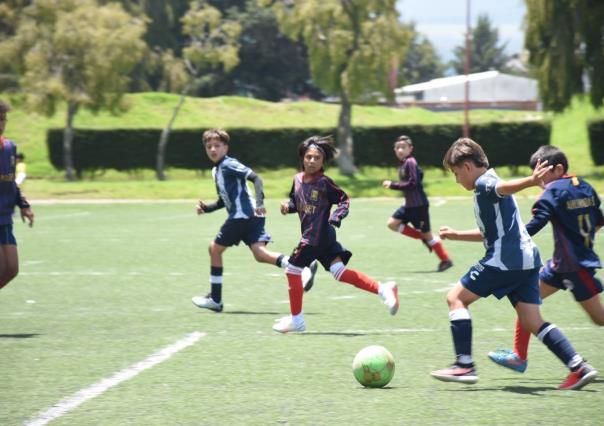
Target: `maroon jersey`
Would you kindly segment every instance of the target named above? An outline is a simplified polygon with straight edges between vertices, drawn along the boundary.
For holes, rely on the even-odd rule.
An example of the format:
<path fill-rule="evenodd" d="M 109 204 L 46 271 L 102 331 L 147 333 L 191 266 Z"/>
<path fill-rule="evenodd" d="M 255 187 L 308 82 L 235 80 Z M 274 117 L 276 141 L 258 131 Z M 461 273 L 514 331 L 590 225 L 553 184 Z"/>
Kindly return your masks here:
<path fill-rule="evenodd" d="M 427 206 L 429 203 L 422 184 L 423 176 L 423 172 L 416 160 L 413 156 L 409 156 L 401 161 L 398 170 L 399 178 L 399 182 L 392 182 L 390 186 L 391 189 L 403 191 L 405 198 L 405 207 L 414 207 Z"/>
<path fill-rule="evenodd" d="M 336 237 L 334 226 L 339 226 L 342 219 L 348 215 L 350 201 L 346 193 L 336 185 L 332 179 L 320 172 L 313 176 L 312 180 L 308 182 L 303 182 L 304 172 L 295 175 L 293 184 L 290 192 L 288 209 L 290 213 L 297 212 L 301 221 L 302 243 L 315 246 L 331 243 Z M 331 212 L 332 205 L 337 205 L 335 211 Z"/>

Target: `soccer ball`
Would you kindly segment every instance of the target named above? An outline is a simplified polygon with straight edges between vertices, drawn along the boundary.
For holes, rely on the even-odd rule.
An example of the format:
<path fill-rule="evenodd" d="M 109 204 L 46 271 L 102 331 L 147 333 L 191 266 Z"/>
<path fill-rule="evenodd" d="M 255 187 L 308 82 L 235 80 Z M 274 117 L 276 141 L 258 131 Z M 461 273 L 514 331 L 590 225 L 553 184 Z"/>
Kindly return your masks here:
<path fill-rule="evenodd" d="M 394 374 L 395 368 L 394 358 L 390 352 L 382 346 L 377 345 L 373 345 L 364 348 L 357 353 L 353 360 L 352 366 L 354 376 L 359 383 L 366 387 L 377 388 L 386 386 L 391 380 Z"/>

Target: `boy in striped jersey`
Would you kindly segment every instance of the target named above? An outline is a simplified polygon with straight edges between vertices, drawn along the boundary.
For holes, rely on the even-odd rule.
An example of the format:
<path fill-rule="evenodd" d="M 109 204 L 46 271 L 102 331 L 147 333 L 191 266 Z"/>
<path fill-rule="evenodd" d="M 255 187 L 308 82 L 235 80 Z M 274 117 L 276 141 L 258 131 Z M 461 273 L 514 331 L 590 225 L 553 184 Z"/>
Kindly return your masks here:
<path fill-rule="evenodd" d="M 216 202 L 207 204 L 200 200 L 197 206 L 198 215 L 212 212 L 226 206 L 228 217 L 215 239 L 209 246 L 211 266 L 210 276 L 211 292 L 205 296 L 194 296 L 192 301 L 196 306 L 218 312 L 223 311 L 222 290 L 223 261 L 222 254 L 229 246 L 237 245 L 242 241 L 250 248 L 256 261 L 275 265 L 284 269 L 289 265 L 287 256 L 266 250 L 266 245 L 271 241 L 271 237 L 265 230 L 265 214 L 263 186 L 260 177 L 249 168 L 234 158 L 227 156 L 230 138 L 227 132 L 221 129 L 212 129 L 204 132 L 202 138 L 206 153 L 214 165 L 212 172 L 219 198 Z M 304 290 L 308 291 L 312 287 L 317 267 L 316 261 L 305 270 Z M 247 181 L 253 182 L 255 189 L 255 196 L 253 199 L 247 185 Z"/>
<path fill-rule="evenodd" d="M 499 299 L 507 296 L 524 327 L 539 338 L 570 370 L 570 376 L 579 376 L 572 386 L 567 386 L 568 379 L 561 385 L 560 389 L 578 389 L 594 379 L 597 373 L 574 349 L 563 333 L 554 325 L 546 322 L 542 319 L 539 307 L 541 301 L 539 293 L 539 270 L 541 263 L 539 252 L 521 220 L 517 204 L 512 194 L 529 187 L 541 185 L 543 178 L 553 168 L 546 162 L 537 161 L 531 176 L 507 181 L 501 180 L 489 166 L 488 160 L 480 145 L 468 138 L 462 138 L 454 142 L 445 155 L 442 164 L 454 173 L 457 182 L 466 189 L 474 191 L 474 208 L 478 229 L 459 231 L 446 226 L 440 228 L 441 239 L 483 242 L 486 248 L 485 256 L 467 272 L 447 295 L 451 328 L 457 361 L 449 368 L 433 371 L 432 376 L 439 380 L 466 383 L 475 383 L 479 380 L 474 367 L 471 348 L 472 336 L 472 323 L 468 306 L 482 297 L 487 297 L 492 294 Z"/>
<path fill-rule="evenodd" d="M 388 228 L 403 235 L 420 240 L 425 244 L 430 252 L 434 251 L 440 260 L 436 271 L 442 272 L 452 267 L 453 264 L 441 240 L 433 236 L 430 226 L 429 207 L 429 202 L 422 185 L 423 172 L 413 155 L 413 143 L 409 136 L 401 135 L 394 144 L 394 152 L 400 163 L 398 170 L 399 181 L 384 180 L 382 184 L 384 188 L 402 191 L 405 197 L 405 204 L 395 211 L 387 223 Z"/>
<path fill-rule="evenodd" d="M 567 173 L 569 165 L 566 155 L 559 149 L 553 146 L 547 145 L 541 147 L 531 156 L 530 163 L 531 168 L 536 167 L 538 161 L 547 161 L 552 168 L 543 178 L 544 190 L 533 206 L 533 217 L 527 225 L 527 232 L 532 236 L 541 230 L 550 221 L 554 236 L 554 251 L 553 256 L 540 271 L 540 295 L 543 300 L 560 290 L 570 290 L 577 301 L 596 325 L 604 326 L 604 309 L 599 296 L 603 290 L 602 283 L 595 275 L 595 270 L 602 267 L 600 260 L 594 249 L 595 232 L 604 225 L 604 216 L 600 207 L 600 200 L 594 188 L 582 179 Z M 498 364 L 521 373 L 526 371 L 530 334 L 517 319 L 513 350 L 506 349 L 489 352 L 489 358 Z M 580 372 L 570 377 L 568 387 L 580 379 Z"/>

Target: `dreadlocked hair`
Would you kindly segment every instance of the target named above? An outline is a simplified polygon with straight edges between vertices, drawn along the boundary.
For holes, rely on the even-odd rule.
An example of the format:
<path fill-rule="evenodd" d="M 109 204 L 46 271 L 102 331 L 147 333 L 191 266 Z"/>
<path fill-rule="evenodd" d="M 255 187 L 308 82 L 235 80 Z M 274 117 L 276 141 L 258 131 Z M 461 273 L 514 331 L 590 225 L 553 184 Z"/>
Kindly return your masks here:
<path fill-rule="evenodd" d="M 305 154 L 309 148 L 313 147 L 318 149 L 323 155 L 324 163 L 331 161 L 334 157 L 337 151 L 336 147 L 334 145 L 334 141 L 332 135 L 324 136 L 319 136 L 315 135 L 303 141 L 298 147 L 298 154 L 300 159 L 303 159 Z"/>

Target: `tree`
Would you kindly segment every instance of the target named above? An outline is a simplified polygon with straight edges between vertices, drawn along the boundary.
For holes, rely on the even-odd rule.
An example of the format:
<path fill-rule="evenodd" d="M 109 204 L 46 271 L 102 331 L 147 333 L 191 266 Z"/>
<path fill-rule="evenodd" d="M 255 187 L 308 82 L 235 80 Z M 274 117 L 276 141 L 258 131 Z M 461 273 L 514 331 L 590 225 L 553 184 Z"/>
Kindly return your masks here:
<path fill-rule="evenodd" d="M 585 91 L 583 76 L 588 77 L 591 103 L 598 109 L 602 106 L 604 98 L 604 27 L 604 3 L 599 0 L 526 0 L 527 8 L 525 46 L 529 52 L 529 63 L 533 72 L 537 78 L 541 99 L 546 110 L 562 111 L 570 104 L 573 95 Z"/>
<path fill-rule="evenodd" d="M 509 59 L 505 53 L 506 43 L 498 46 L 499 38 L 499 33 L 497 29 L 493 28 L 490 20 L 487 14 L 478 15 L 476 27 L 472 29 L 472 38 L 470 58 L 471 67 L 469 72 L 473 73 L 491 70 L 505 70 L 505 65 Z M 458 74 L 464 74 L 465 54 L 465 45 L 455 47 L 454 53 L 455 58 L 450 64 Z"/>
<path fill-rule="evenodd" d="M 238 52 L 239 48 L 238 40 L 241 30 L 239 23 L 223 18 L 222 13 L 205 0 L 191 2 L 189 11 L 182 19 L 184 34 L 189 37 L 189 44 L 183 49 L 184 65 L 190 75 L 190 79 L 182 89 L 179 101 L 167 125 L 163 130 L 158 143 L 156 166 L 156 175 L 159 180 L 166 180 L 164 171 L 166 150 L 172 126 L 189 92 L 194 86 L 206 84 L 212 76 L 207 73 L 217 68 L 223 68 L 227 72 L 234 68 L 239 62 Z"/>
<path fill-rule="evenodd" d="M 260 4 L 273 9 L 282 31 L 294 40 L 302 39 L 307 47 L 310 60 L 311 74 L 316 85 L 326 93 L 339 97 L 341 107 L 338 120 L 337 139 L 340 154 L 336 160 L 342 173 L 346 175 L 353 175 L 355 171 L 351 125 L 353 103 L 363 100 L 368 101 L 380 94 L 391 99 L 393 95 L 389 85 L 389 78 L 394 64 L 396 68 L 405 55 L 408 44 L 408 34 L 398 20 L 398 13 L 395 6 L 396 0 L 259 0 Z"/>
<path fill-rule="evenodd" d="M 445 68 L 433 45 L 427 37 L 417 32 L 414 21 L 406 25 L 410 35 L 410 45 L 406 56 L 401 66 L 399 73 L 402 77 L 405 84 L 411 84 L 423 82 L 443 76 Z"/>
<path fill-rule="evenodd" d="M 72 153 L 73 130 L 75 116 L 82 107 L 95 111 L 106 109 L 115 113 L 124 109 L 123 96 L 129 82 L 128 74 L 142 55 L 145 47 L 142 37 L 145 27 L 143 22 L 126 13 L 119 4 L 109 4 L 99 7 L 94 0 L 37 0 L 23 10 L 14 36 L 0 43 L 0 52 L 7 55 L 2 60 L 16 61 L 23 70 L 19 82 L 34 109 L 50 116 L 54 115 L 58 104 L 66 102 L 67 112 L 64 136 L 64 163 L 67 180 L 75 180 Z"/>

